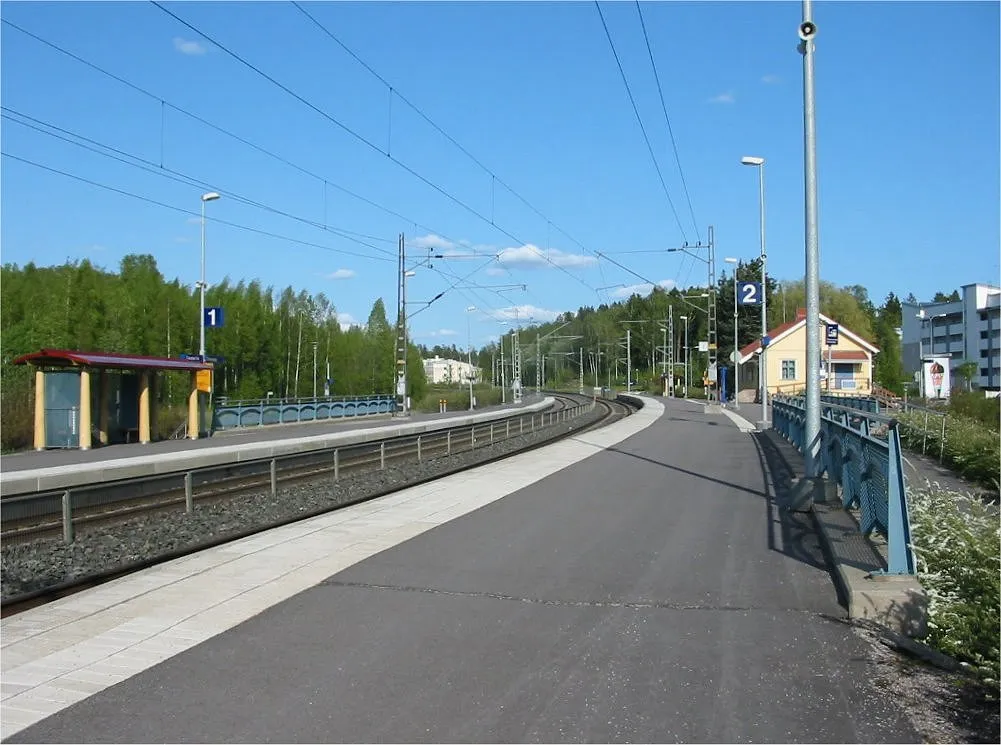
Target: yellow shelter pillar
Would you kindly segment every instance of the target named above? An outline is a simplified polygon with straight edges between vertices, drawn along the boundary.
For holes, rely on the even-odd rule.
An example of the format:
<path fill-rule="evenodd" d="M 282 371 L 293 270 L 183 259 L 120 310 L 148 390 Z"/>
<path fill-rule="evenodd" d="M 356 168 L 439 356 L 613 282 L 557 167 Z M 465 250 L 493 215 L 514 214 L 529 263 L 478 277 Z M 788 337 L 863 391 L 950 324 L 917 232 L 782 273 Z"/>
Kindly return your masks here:
<path fill-rule="evenodd" d="M 158 439 L 159 432 L 158 427 L 158 392 L 159 386 L 158 381 L 159 379 L 156 371 L 151 371 L 149 384 L 150 386 L 150 397 L 149 401 L 150 411 L 150 440 Z"/>
<path fill-rule="evenodd" d="M 36 368 L 35 375 L 35 400 L 34 423 L 34 448 L 37 450 L 44 450 L 46 445 L 45 416 L 45 376 L 42 368 Z"/>
<path fill-rule="evenodd" d="M 106 369 L 101 369 L 99 376 L 98 428 L 100 445 L 104 446 L 108 445 L 110 440 L 109 433 L 109 395 L 110 379 Z"/>
<path fill-rule="evenodd" d="M 90 374 L 89 370 L 85 368 L 80 368 L 80 429 L 79 446 L 81 450 L 89 450 L 92 444 L 91 429 L 92 425 L 91 408 L 91 395 Z"/>
<path fill-rule="evenodd" d="M 149 388 L 149 374 L 148 370 L 141 370 L 139 378 L 139 440 L 141 444 L 148 444 L 150 440 L 150 412 L 149 407 L 150 403 Z"/>
<path fill-rule="evenodd" d="M 198 393 L 197 378 L 197 372 L 192 370 L 190 379 L 191 385 L 188 401 L 188 421 L 187 426 L 189 439 L 194 440 L 198 439 L 199 433 Z"/>

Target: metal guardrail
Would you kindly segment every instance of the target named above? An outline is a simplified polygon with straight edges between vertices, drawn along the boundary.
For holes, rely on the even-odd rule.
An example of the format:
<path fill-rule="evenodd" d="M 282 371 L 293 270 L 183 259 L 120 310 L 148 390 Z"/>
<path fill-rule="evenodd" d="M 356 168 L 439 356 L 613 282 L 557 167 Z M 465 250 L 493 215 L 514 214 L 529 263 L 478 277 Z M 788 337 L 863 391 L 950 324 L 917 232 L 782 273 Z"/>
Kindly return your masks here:
<path fill-rule="evenodd" d="M 821 395 L 821 402 L 826 403 L 835 404 L 871 413 L 880 413 L 879 403 L 877 399 L 871 396 L 863 395 L 830 394 L 825 393 Z"/>
<path fill-rule="evenodd" d="M 843 508 L 857 507 L 861 513 L 860 530 L 865 536 L 877 531 L 886 537 L 888 552 L 886 574 L 915 574 L 915 563 L 911 545 L 910 519 L 904 480 L 900 438 L 897 421 L 888 417 L 838 404 L 821 401 L 821 465 L 828 478 L 840 486 Z M 794 445 L 800 452 L 804 451 L 806 409 L 803 397 L 778 396 L 773 401 L 773 428 Z"/>
<path fill-rule="evenodd" d="M 433 432 L 399 436 L 381 440 L 191 469 L 106 483 L 75 487 L 45 493 L 4 498 L 0 504 L 0 524 L 20 520 L 54 520 L 60 515 L 64 543 L 74 542 L 81 509 L 112 506 L 174 490 L 184 489 L 186 512 L 193 511 L 197 487 L 210 488 L 221 479 L 270 475 L 270 495 L 276 498 L 282 471 L 314 467 L 332 470 L 334 481 L 341 479 L 342 453 L 373 454 L 381 470 L 386 468 L 387 459 L 393 461 L 413 455 L 418 463 L 429 457 L 472 451 L 508 439 L 566 422 L 594 409 L 596 403 L 592 398 L 590 402 L 546 412 L 523 413 L 500 420 L 456 427 Z"/>
<path fill-rule="evenodd" d="M 213 412 L 212 427 L 214 431 L 242 428 L 315 421 L 392 413 L 396 407 L 395 396 L 389 395 L 355 396 L 283 399 L 223 400 L 216 404 Z"/>

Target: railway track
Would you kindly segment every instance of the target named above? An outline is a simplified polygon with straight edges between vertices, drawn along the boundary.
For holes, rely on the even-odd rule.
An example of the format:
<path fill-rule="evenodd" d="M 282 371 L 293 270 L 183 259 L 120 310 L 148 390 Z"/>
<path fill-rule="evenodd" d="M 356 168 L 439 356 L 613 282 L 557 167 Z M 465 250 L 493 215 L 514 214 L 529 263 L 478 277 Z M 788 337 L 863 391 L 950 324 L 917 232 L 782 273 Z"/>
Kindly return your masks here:
<path fill-rule="evenodd" d="M 4 617 L 139 570 L 201 550 L 392 493 L 396 491 L 547 445 L 560 439 L 605 425 L 628 415 L 634 408 L 619 401 L 594 400 L 594 407 L 604 411 L 599 417 L 583 426 L 572 426 L 591 404 L 592 398 L 563 394 L 553 394 L 557 402 L 532 431 L 525 416 L 491 424 L 467 425 L 443 432 L 396 438 L 376 443 L 341 448 L 333 458 L 328 451 L 298 455 L 295 462 L 281 472 L 280 485 L 331 478 L 342 479 L 414 463 L 438 461 L 443 467 L 427 478 L 388 487 L 378 492 L 322 509 L 190 545 L 141 560 L 6 599 L 1 606 Z M 278 476 L 269 463 L 251 462 L 231 467 L 240 473 L 204 474 L 200 480 L 172 473 L 155 479 L 156 484 L 114 484 L 110 494 L 94 490 L 88 501 L 81 498 L 79 508 L 72 518 L 73 529 L 86 530 L 117 523 L 139 515 L 151 515 L 229 499 L 268 489 L 277 492 Z M 36 515 L 3 522 L 3 544 L 31 542 L 65 533 L 61 507 L 57 513 L 50 503 L 48 515 Z M 466 454 L 531 432 L 549 432 L 553 436 L 497 455 L 484 452 L 484 457 L 457 467 L 449 466 L 450 456 Z M 145 493 L 130 494 L 128 488 L 145 487 Z M 3 507 L 9 507 L 10 500 L 4 500 Z M 558 426 L 569 421 L 570 427 Z"/>

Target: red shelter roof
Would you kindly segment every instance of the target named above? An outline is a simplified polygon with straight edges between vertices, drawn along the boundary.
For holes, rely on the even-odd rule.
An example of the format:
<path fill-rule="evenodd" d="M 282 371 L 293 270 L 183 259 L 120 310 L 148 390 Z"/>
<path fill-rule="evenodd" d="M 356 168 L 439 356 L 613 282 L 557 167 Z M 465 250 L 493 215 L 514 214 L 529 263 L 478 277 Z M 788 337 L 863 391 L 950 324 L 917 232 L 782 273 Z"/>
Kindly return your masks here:
<path fill-rule="evenodd" d="M 117 369 L 148 369 L 186 371 L 209 370 L 213 368 L 212 363 L 205 363 L 194 360 L 186 360 L 171 358 L 99 352 L 84 352 L 71 350 L 43 349 L 38 352 L 24 355 L 13 360 L 12 365 L 28 364 L 66 367 L 77 366 Z"/>

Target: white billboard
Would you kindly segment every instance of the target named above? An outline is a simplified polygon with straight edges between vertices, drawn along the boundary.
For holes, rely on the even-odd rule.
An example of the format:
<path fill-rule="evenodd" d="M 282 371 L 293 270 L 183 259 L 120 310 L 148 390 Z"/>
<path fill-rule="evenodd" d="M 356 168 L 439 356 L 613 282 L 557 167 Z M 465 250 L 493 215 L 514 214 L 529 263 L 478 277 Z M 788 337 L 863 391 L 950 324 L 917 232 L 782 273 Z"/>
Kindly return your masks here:
<path fill-rule="evenodd" d="M 950 357 L 946 356 L 933 356 L 922 359 L 922 368 L 923 390 L 925 398 L 944 399 L 949 398 L 951 386 L 950 371 Z"/>

